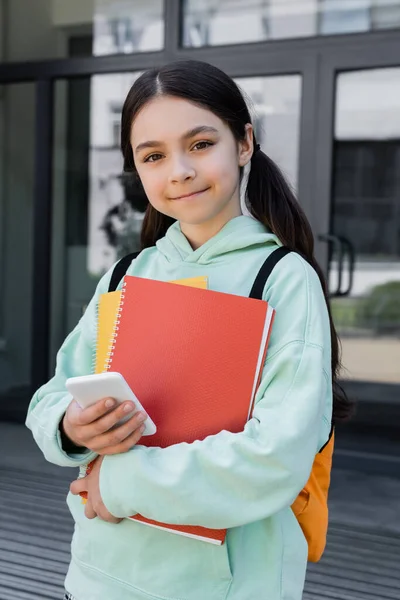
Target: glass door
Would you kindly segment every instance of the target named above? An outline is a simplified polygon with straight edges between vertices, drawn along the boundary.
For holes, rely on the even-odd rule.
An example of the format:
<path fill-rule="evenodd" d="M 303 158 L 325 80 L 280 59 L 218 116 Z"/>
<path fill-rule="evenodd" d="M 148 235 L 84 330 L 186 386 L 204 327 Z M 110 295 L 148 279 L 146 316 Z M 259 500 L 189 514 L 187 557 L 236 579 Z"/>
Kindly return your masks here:
<path fill-rule="evenodd" d="M 56 81 L 55 88 L 53 179 L 53 247 L 51 339 L 51 371 L 54 367 L 55 355 L 64 338 L 74 327 L 82 315 L 100 279 L 116 260 L 126 254 L 139 249 L 139 234 L 145 210 L 142 193 L 133 177 L 124 176 L 120 148 L 120 117 L 125 96 L 139 73 L 110 74 Z"/>
<path fill-rule="evenodd" d="M 0 300 L 0 419 L 5 418 L 12 420 L 24 418 L 31 391 L 31 377 L 32 357 L 31 352 L 33 317 L 31 308 L 34 293 L 39 294 L 43 291 L 35 288 L 33 277 L 33 243 L 35 148 L 35 99 L 36 87 L 34 83 L 4 84 L 0 89 L 0 282 L 1 289 Z"/>
<path fill-rule="evenodd" d="M 334 319 L 342 340 L 343 360 L 343 379 L 355 382 L 380 384 L 387 388 L 400 384 L 400 67 L 350 71 L 339 73 L 336 80 L 336 109 L 334 123 L 334 136 L 331 217 L 331 234 L 348 239 L 355 250 L 355 260 L 352 281 L 342 281 L 343 288 L 347 288 L 348 294 L 333 298 L 332 305 Z M 338 255 L 333 254 L 329 264 L 331 287 L 336 284 L 338 272 Z"/>
<path fill-rule="evenodd" d="M 318 105 L 316 114 L 315 169 L 310 215 L 317 242 L 317 257 L 325 265 L 329 278 L 333 317 L 341 339 L 343 368 L 340 377 L 348 394 L 357 401 L 357 413 L 354 423 L 361 428 L 394 431 L 400 417 L 400 140 L 400 44 L 399 40 L 391 42 L 362 43 L 351 51 L 346 45 L 336 51 L 327 48 L 322 51 L 317 88 Z"/>

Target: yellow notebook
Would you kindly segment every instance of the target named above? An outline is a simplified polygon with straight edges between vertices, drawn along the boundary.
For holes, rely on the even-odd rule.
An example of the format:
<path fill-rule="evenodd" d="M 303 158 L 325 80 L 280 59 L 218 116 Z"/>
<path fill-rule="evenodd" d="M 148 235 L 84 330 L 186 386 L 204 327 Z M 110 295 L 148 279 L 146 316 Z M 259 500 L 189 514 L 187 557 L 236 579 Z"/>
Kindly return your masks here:
<path fill-rule="evenodd" d="M 97 333 L 97 344 L 95 364 L 95 373 L 101 373 L 105 371 L 105 368 L 111 340 L 113 334 L 117 313 L 119 307 L 121 295 L 121 290 L 107 293 L 101 295 L 98 304 Z M 204 289 L 208 287 L 208 276 L 197 277 L 171 281 L 171 283 Z"/>

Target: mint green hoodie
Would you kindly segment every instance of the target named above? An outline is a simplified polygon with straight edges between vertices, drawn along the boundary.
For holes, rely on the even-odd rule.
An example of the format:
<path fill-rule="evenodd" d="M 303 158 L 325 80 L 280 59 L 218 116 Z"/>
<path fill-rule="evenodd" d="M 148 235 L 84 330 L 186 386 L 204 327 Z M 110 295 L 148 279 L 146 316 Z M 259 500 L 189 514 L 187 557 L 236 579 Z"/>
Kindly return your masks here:
<path fill-rule="evenodd" d="M 301 600 L 307 557 L 307 544 L 290 506 L 308 479 L 315 454 L 329 437 L 332 409 L 330 330 L 325 302 L 317 274 L 299 255 L 291 253 L 277 264 L 266 286 L 264 297 L 277 311 L 253 416 L 242 433 L 234 434 L 225 431 L 192 444 L 179 444 L 165 449 L 137 446 L 127 453 L 106 457 L 101 468 L 100 487 L 103 501 L 110 512 L 119 517 L 127 517 L 137 512 L 156 521 L 228 529 L 226 544 L 218 546 L 156 529 L 126 519 L 117 525 L 85 518 L 81 498 L 70 495 L 67 501 L 76 524 L 72 544 L 72 559 L 66 580 L 66 589 L 79 600 Z M 282 244 L 263 225 L 248 217 L 241 216 L 232 220 L 211 240 L 194 251 L 175 223 L 156 247 L 147 249 L 133 262 L 127 273 L 165 281 L 201 275 L 208 275 L 210 289 L 247 296 L 260 267 L 270 252 Z M 35 393 L 30 405 L 27 424 L 48 461 L 67 467 L 84 465 L 96 455 L 90 452 L 68 456 L 61 447 L 59 424 L 71 398 L 65 391 L 66 378 L 90 373 L 94 356 L 96 331 L 96 306 L 99 295 L 107 291 L 111 271 L 102 278 L 84 315 L 59 351 L 55 376 Z"/>

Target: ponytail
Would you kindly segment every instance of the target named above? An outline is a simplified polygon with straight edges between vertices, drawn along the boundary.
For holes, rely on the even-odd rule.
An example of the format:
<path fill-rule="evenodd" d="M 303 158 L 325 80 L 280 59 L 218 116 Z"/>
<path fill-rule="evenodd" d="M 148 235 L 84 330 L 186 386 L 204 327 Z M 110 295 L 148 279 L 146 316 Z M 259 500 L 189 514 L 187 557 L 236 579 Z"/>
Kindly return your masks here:
<path fill-rule="evenodd" d="M 332 318 L 326 281 L 322 271 L 314 256 L 314 240 L 311 227 L 305 214 L 296 199 L 290 187 L 278 166 L 264 153 L 258 149 L 253 155 L 250 174 L 247 189 L 247 195 L 251 214 L 273 232 L 286 247 L 299 254 L 311 265 L 318 275 L 325 298 L 329 317 L 331 337 L 331 362 L 333 393 L 333 422 L 348 420 L 353 412 L 353 405 L 340 385 L 338 380 L 341 367 L 340 350 L 340 343 Z"/>
<path fill-rule="evenodd" d="M 168 229 L 175 221 L 174 219 L 158 211 L 149 203 L 148 204 L 143 221 L 141 232 L 141 250 L 155 245 L 158 240 L 165 236 Z"/>

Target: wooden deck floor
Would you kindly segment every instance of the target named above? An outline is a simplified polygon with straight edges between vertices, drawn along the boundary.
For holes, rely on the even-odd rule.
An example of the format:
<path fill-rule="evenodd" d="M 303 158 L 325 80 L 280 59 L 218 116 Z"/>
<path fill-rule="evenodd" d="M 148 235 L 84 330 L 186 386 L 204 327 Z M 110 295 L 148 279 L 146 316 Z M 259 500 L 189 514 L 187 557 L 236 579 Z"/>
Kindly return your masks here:
<path fill-rule="evenodd" d="M 71 476 L 71 469 L 58 469 L 45 463 L 21 426 L 10 426 L 6 436 L 3 424 L 0 428 L 0 444 L 14 440 L 14 447 L 9 445 L 7 455 L 0 451 L 0 475 L 0 600 L 55 600 L 62 598 L 63 582 L 69 560 L 69 548 L 72 531 L 72 520 L 66 507 L 65 498 Z M 400 472 L 397 478 L 337 469 L 333 473 L 331 500 L 331 523 L 326 553 L 320 564 L 309 566 L 304 600 L 398 600 L 400 596 Z"/>

